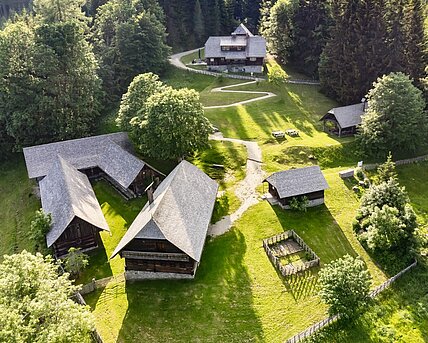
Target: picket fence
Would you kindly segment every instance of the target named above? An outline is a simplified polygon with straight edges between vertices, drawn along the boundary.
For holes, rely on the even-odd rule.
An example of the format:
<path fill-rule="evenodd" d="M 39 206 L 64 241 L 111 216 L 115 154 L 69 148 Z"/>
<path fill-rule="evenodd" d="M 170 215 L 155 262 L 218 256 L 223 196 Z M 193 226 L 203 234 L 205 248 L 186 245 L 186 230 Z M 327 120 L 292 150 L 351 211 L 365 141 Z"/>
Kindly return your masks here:
<path fill-rule="evenodd" d="M 266 253 L 269 259 L 276 269 L 280 272 L 282 276 L 286 277 L 306 270 L 320 264 L 320 259 L 315 253 L 298 235 L 294 230 L 290 230 L 285 232 L 263 240 L 263 246 Z M 282 265 L 279 258 L 275 256 L 273 252 L 270 248 L 270 245 L 277 244 L 290 238 L 293 238 L 311 257 L 310 261 L 306 262 L 302 265 L 297 266 L 285 265 L 287 266 Z"/>
<path fill-rule="evenodd" d="M 309 337 L 321 329 L 337 321 L 342 316 L 338 313 L 337 315 L 331 316 L 321 321 L 316 323 L 305 330 L 297 334 L 286 341 L 286 343 L 296 343 Z M 369 296 L 372 298 L 376 297 L 377 295 L 387 288 L 394 282 L 404 274 L 413 268 L 417 265 L 417 261 L 416 261 L 401 271 L 397 274 L 386 281 L 369 293 Z"/>

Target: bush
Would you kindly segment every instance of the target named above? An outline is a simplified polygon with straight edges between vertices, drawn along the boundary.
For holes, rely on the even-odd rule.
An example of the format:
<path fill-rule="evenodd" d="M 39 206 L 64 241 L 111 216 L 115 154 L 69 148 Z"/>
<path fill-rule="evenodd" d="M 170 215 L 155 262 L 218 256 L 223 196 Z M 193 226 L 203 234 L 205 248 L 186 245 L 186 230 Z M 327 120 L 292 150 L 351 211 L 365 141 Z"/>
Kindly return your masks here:
<path fill-rule="evenodd" d="M 68 252 L 67 256 L 63 259 L 63 264 L 65 271 L 67 271 L 71 275 L 77 277 L 89 263 L 89 259 L 88 255 L 85 254 L 78 248 L 71 247 L 68 251 Z"/>
<path fill-rule="evenodd" d="M 35 212 L 35 218 L 31 221 L 30 231 L 31 237 L 35 242 L 36 248 L 40 249 L 46 246 L 46 235 L 49 231 L 51 227 L 52 221 L 51 213 L 47 214 L 41 209 Z"/>
<path fill-rule="evenodd" d="M 326 304 L 330 305 L 329 314 L 340 314 L 346 317 L 354 317 L 358 312 L 358 310 L 363 308 L 369 301 L 369 294 L 371 282 L 371 277 L 365 266 L 364 262 L 359 257 L 355 258 L 347 255 L 326 265 L 319 273 L 320 295 Z"/>
<path fill-rule="evenodd" d="M 366 179 L 365 178 L 365 175 L 363 169 L 361 167 L 357 167 L 354 171 L 354 173 L 357 179 L 362 180 Z"/>
<path fill-rule="evenodd" d="M 269 68 L 268 73 L 268 81 L 273 84 L 278 85 L 285 83 L 288 77 L 288 76 L 284 70 L 278 65 L 274 65 Z"/>
<path fill-rule="evenodd" d="M 309 205 L 309 201 L 307 197 L 305 196 L 301 197 L 293 197 L 290 202 L 289 207 L 290 205 L 290 209 L 298 211 L 306 212 Z"/>

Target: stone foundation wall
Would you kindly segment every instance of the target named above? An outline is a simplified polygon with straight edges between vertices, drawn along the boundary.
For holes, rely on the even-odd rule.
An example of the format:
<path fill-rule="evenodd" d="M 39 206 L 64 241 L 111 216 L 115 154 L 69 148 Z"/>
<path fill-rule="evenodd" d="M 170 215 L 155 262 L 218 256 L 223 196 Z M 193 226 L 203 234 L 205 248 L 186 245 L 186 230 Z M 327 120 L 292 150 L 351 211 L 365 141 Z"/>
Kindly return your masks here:
<path fill-rule="evenodd" d="M 144 280 L 159 279 L 193 279 L 195 275 L 187 274 L 171 273 L 155 272 L 133 271 L 125 271 L 125 279 L 128 281 Z"/>

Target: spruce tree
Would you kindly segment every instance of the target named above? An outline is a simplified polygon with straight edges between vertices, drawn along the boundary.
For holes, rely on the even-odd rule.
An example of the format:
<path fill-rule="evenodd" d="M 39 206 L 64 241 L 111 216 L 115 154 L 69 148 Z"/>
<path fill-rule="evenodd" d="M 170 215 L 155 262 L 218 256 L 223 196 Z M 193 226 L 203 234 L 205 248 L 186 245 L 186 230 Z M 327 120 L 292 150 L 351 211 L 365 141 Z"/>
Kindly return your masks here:
<path fill-rule="evenodd" d="M 203 45 L 204 31 L 204 23 L 201 6 L 199 0 L 196 0 L 193 15 L 193 27 L 195 38 L 195 42 L 199 47 L 202 43 Z"/>
<path fill-rule="evenodd" d="M 421 80 L 419 80 L 425 76 L 425 68 L 427 64 L 426 40 L 424 22 L 425 21 L 424 10 L 421 0 L 409 0 L 409 4 L 406 8 L 404 19 L 406 39 L 405 53 L 406 65 L 406 72 L 414 81 L 416 85 L 421 86 Z"/>

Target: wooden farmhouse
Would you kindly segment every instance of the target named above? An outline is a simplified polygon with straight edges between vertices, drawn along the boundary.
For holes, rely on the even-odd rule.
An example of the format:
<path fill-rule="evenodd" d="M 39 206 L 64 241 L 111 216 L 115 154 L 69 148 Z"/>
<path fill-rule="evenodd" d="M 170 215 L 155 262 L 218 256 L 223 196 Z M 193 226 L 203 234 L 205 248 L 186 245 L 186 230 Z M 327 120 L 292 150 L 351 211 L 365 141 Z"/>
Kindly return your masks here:
<path fill-rule="evenodd" d="M 246 28 L 244 24 L 240 24 L 230 36 L 210 36 L 205 44 L 205 57 L 208 70 L 215 71 L 245 72 L 246 73 L 262 73 L 263 69 L 264 60 L 266 56 L 266 42 L 264 38 L 260 36 L 254 35 Z"/>
<path fill-rule="evenodd" d="M 53 248 L 55 256 L 59 257 L 68 253 L 69 248 L 74 247 L 87 251 L 98 247 L 101 242 L 99 234 L 100 230 L 110 231 L 94 192 L 87 176 L 76 169 L 69 163 L 61 157 L 58 156 L 52 163 L 47 176 L 42 179 L 39 184 L 42 206 L 45 213 L 51 213 L 52 217 L 52 226 L 46 237 L 47 246 Z"/>
<path fill-rule="evenodd" d="M 195 166 L 186 161 L 182 161 L 165 179 L 152 195 L 148 192 L 149 200 L 130 227 L 116 248 L 111 257 L 112 258 L 118 254 L 125 259 L 125 276 L 127 280 L 133 280 L 153 278 L 193 278 L 199 264 L 215 202 L 218 184 Z"/>
<path fill-rule="evenodd" d="M 288 170 L 275 173 L 269 176 L 264 182 L 267 182 L 269 187 L 269 192 L 282 208 L 289 209 L 290 201 L 294 198 L 300 198 L 304 196 L 308 198 L 310 207 L 320 205 L 324 203 L 324 191 L 329 188 L 319 166 L 308 167 Z"/>
<path fill-rule="evenodd" d="M 89 137 L 41 145 L 25 148 L 23 150 L 28 172 L 30 178 L 35 179 L 39 182 L 47 175 L 52 163 L 58 155 L 67 161 L 74 167 L 85 174 L 91 179 L 105 179 L 115 187 L 121 194 L 127 198 L 132 198 L 143 193 L 147 186 L 153 182 L 157 184 L 164 175 L 163 174 L 139 159 L 132 154 L 132 146 L 128 138 L 127 133 L 121 132 L 117 133 Z"/>
<path fill-rule="evenodd" d="M 38 181 L 43 211 L 52 215 L 52 226 L 46 238 L 48 247 L 52 247 L 56 258 L 67 254 L 70 247 L 80 248 L 84 250 L 95 249 L 100 243 L 99 230 L 109 230 L 91 185 L 89 179 L 104 179 L 111 183 L 125 198 L 131 198 L 143 193 L 146 187 L 151 183 L 156 186 L 164 175 L 131 154 L 132 148 L 126 133 L 109 134 L 41 145 L 23 149 L 29 177 Z"/>
<path fill-rule="evenodd" d="M 334 134 L 340 137 L 346 136 L 353 135 L 357 132 L 357 127 L 361 124 L 362 120 L 362 116 L 364 115 L 367 108 L 367 102 L 362 102 L 362 103 L 346 106 L 334 108 L 332 109 L 320 119 L 323 123 L 324 131 Z"/>

